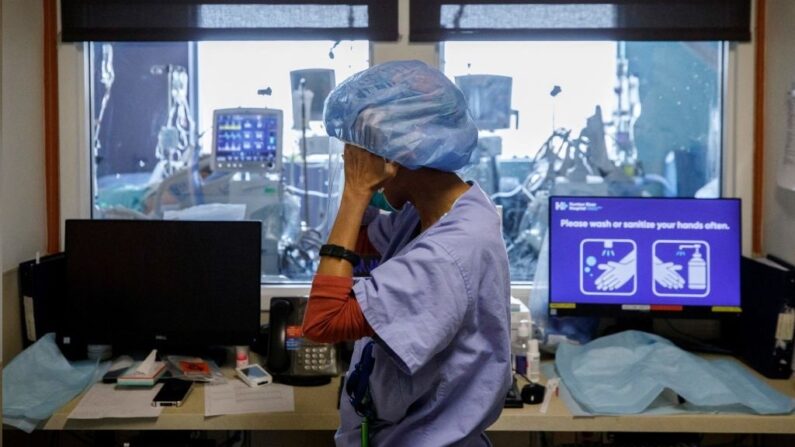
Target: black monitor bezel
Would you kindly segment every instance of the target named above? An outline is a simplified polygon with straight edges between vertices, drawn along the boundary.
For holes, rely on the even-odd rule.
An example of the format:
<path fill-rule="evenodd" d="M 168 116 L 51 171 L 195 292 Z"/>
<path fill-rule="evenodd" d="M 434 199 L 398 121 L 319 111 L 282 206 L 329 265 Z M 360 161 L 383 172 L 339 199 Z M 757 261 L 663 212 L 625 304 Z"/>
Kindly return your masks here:
<path fill-rule="evenodd" d="M 65 304 L 67 321 L 65 332 L 58 338 L 69 337 L 81 343 L 92 344 L 108 344 L 128 350 L 168 349 L 175 350 L 186 348 L 204 348 L 220 345 L 249 345 L 259 336 L 261 305 L 260 265 L 261 255 L 261 221 L 174 221 L 152 220 L 89 220 L 77 219 L 66 221 L 65 227 L 66 255 L 66 270 L 67 274 Z M 244 285 L 236 284 L 235 289 L 244 293 L 247 298 L 239 298 L 235 305 L 245 306 L 244 314 L 251 316 L 242 321 L 237 320 L 234 328 L 216 328 L 208 323 L 208 330 L 188 333 L 167 328 L 162 330 L 144 331 L 139 335 L 124 335 L 114 334 L 111 328 L 100 334 L 88 333 L 85 325 L 81 324 L 86 316 L 87 311 L 79 306 L 87 301 L 74 297 L 75 284 L 70 284 L 70 269 L 77 267 L 70 265 L 70 247 L 75 242 L 69 239 L 72 229 L 78 225 L 107 230 L 117 224 L 157 226 L 166 225 L 187 225 L 205 227 L 209 230 L 218 229 L 222 227 L 232 231 L 247 232 L 245 239 L 252 242 L 250 259 L 245 268 L 250 272 L 251 282 Z M 173 316 L 177 318 L 193 318 L 189 308 L 183 314 Z M 186 256 L 195 255 L 203 249 L 197 246 L 197 252 Z M 221 262 L 230 263 L 228 259 Z M 255 258 L 253 251 L 258 252 Z M 158 256 L 155 252 L 150 256 Z"/>

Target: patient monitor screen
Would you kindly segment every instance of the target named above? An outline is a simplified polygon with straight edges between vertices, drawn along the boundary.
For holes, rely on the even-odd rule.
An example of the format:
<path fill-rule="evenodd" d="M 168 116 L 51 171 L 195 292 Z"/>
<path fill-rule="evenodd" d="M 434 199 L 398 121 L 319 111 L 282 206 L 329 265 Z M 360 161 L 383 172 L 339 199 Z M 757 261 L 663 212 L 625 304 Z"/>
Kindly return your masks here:
<path fill-rule="evenodd" d="M 214 115 L 214 141 L 215 162 L 219 168 L 244 168 L 257 167 L 267 169 L 273 169 L 277 162 L 280 143 L 280 134 L 282 126 L 280 113 L 264 109 L 260 113 L 256 109 L 238 110 L 217 110 Z"/>
<path fill-rule="evenodd" d="M 555 315 L 620 314 L 635 312 L 665 313 L 674 316 L 740 313 L 740 260 L 741 254 L 740 201 L 735 199 L 676 199 L 552 197 L 550 201 L 550 313 Z"/>

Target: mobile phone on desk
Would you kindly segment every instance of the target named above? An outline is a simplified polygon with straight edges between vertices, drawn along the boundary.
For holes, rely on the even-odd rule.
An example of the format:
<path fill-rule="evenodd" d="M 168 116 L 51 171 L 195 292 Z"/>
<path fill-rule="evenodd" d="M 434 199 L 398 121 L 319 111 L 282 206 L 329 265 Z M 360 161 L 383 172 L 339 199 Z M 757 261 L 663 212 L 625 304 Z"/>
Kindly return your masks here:
<path fill-rule="evenodd" d="M 152 402 L 152 406 L 159 407 L 173 406 L 180 407 L 186 399 L 192 389 L 194 382 L 190 381 L 176 379 L 172 379 L 164 382 L 162 387 L 155 396 Z"/>

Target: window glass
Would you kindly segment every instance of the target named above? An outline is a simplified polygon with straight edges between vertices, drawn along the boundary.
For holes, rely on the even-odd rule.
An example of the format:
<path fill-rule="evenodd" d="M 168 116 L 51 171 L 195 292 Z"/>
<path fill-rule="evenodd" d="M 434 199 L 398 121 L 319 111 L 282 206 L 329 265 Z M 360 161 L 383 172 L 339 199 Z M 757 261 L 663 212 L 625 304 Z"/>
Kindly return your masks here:
<path fill-rule="evenodd" d="M 263 221 L 262 273 L 264 282 L 307 281 L 316 267 L 319 247 L 324 241 L 336 210 L 341 182 L 341 145 L 327 137 L 321 123 L 323 100 L 336 83 L 369 66 L 369 43 L 365 41 L 303 41 L 299 42 L 258 42 L 90 43 L 92 130 L 91 134 L 93 217 L 103 219 L 254 219 Z"/>
<path fill-rule="evenodd" d="M 503 209 L 503 229 L 514 281 L 533 281 L 538 257 L 547 233 L 549 195 L 618 196 L 715 197 L 720 195 L 720 178 L 724 44 L 720 42 L 601 42 L 447 42 L 443 44 L 443 71 L 461 87 L 480 130 L 475 162 L 462 173 L 468 178 L 476 180 Z"/>

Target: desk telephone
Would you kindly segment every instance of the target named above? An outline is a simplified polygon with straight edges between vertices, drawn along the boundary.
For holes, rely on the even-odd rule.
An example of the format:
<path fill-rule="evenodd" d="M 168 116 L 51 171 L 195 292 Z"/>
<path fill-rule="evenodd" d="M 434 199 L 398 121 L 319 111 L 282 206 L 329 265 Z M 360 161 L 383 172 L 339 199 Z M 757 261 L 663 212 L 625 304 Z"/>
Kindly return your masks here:
<path fill-rule="evenodd" d="M 270 335 L 267 362 L 267 369 L 273 374 L 276 381 L 294 385 L 319 385 L 329 383 L 331 377 L 339 375 L 341 371 L 338 347 L 334 344 L 316 343 L 304 338 L 302 331 L 302 325 L 308 298 L 304 297 L 272 298 L 269 316 Z"/>

